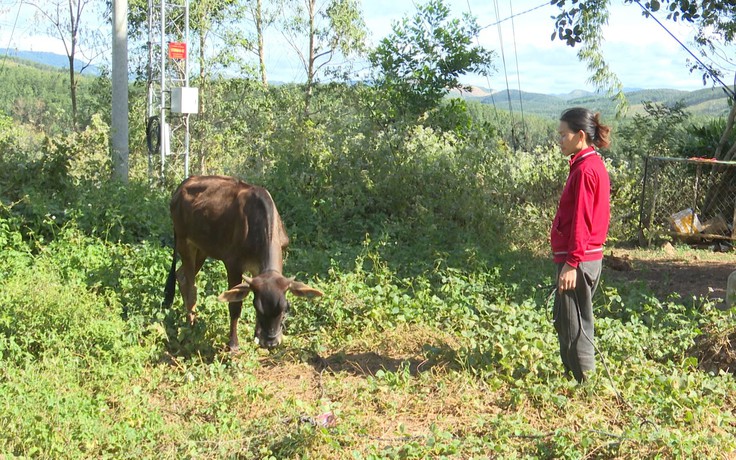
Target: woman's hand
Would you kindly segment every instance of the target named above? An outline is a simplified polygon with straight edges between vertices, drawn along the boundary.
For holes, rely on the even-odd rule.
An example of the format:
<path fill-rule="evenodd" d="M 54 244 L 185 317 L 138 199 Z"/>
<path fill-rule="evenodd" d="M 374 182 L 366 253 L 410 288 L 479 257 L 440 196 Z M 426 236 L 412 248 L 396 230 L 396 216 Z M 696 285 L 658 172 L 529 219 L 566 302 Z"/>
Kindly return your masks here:
<path fill-rule="evenodd" d="M 577 274 L 577 269 L 565 263 L 560 273 L 558 280 L 558 289 L 561 291 L 570 290 L 574 290 L 576 286 Z"/>

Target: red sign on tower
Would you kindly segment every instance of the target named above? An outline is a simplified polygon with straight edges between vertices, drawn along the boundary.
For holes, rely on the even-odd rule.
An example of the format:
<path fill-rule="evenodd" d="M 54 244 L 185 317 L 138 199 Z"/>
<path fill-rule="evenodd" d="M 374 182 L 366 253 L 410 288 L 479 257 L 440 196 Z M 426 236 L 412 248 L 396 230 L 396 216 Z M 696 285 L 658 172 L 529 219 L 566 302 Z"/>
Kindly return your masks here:
<path fill-rule="evenodd" d="M 186 43 L 180 42 L 169 42 L 169 48 L 168 50 L 169 58 L 174 59 L 186 59 Z"/>

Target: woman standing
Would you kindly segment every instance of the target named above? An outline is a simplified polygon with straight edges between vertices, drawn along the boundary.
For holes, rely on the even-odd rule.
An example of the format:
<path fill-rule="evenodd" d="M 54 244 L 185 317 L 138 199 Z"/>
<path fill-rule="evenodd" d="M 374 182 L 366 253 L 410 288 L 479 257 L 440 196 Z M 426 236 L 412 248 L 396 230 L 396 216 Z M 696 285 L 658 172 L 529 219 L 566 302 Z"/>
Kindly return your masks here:
<path fill-rule="evenodd" d="M 604 242 L 607 236 L 610 218 L 610 181 L 604 162 L 596 148 L 606 148 L 609 144 L 610 127 L 600 124 L 600 115 L 585 108 L 571 108 L 562 113 L 558 129 L 560 150 L 569 160 L 570 169 L 551 230 L 551 243 L 554 260 L 557 266 L 557 292 L 554 309 L 554 322 L 558 337 L 562 362 L 567 373 L 571 373 L 577 381 L 582 383 L 595 368 L 594 325 L 592 299 L 601 275 Z"/>

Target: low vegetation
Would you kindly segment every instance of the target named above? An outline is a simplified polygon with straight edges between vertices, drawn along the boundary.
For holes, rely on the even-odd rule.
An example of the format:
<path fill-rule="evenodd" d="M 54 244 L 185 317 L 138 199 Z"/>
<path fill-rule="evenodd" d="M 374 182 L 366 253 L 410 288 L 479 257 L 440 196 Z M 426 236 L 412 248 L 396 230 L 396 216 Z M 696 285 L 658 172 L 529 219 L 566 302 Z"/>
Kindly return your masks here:
<path fill-rule="evenodd" d="M 368 134 L 368 121 L 318 97 L 314 103 L 344 116 L 325 115 L 317 124 L 271 123 L 273 131 L 261 144 L 240 141 L 237 150 L 210 151 L 211 170 L 223 170 L 267 186 L 272 191 L 293 241 L 286 261 L 287 272 L 326 292 L 315 302 L 294 299 L 284 346 L 270 353 L 245 344 L 238 355 L 227 352 L 228 309 L 215 298 L 227 286 L 222 265 L 209 261 L 199 275 L 199 323 L 188 327 L 179 299 L 170 311 L 161 308 L 163 286 L 172 251 L 167 202 L 176 180 L 153 186 L 146 180 L 144 154 L 134 157 L 130 185 L 108 182 L 107 127 L 99 118 L 80 133 L 30 141 L 10 118 L 0 121 L 2 200 L 0 215 L 0 452 L 9 456 L 40 458 L 397 458 L 720 458 L 736 450 L 736 393 L 729 339 L 735 329 L 733 312 L 716 309 L 716 299 L 658 298 L 638 284 L 604 282 L 596 301 L 599 368 L 591 383 L 581 387 L 563 377 L 550 317 L 549 298 L 552 267 L 546 256 L 546 230 L 566 169 L 551 145 L 514 153 L 491 124 L 472 121 L 464 131 L 440 128 L 447 118 L 394 126 Z M 637 160 L 615 155 L 609 166 L 617 189 L 612 244 L 626 244 L 633 232 L 625 217 L 635 205 L 636 179 L 631 167 Z M 282 87 L 261 100 L 278 106 L 292 95 Z M 241 140 L 263 135 L 244 125 L 232 125 Z M 253 327 L 253 309 L 247 306 L 242 320 L 244 334 Z M 246 108 L 230 102 L 234 119 Z M 253 122 L 277 112 L 265 109 Z"/>
<path fill-rule="evenodd" d="M 322 250 L 297 245 L 288 257 L 287 269 L 326 291 L 319 302 L 295 301 L 285 345 L 270 354 L 248 345 L 236 356 L 225 350 L 228 324 L 226 308 L 214 299 L 225 287 L 222 267 L 209 263 L 200 275 L 200 321 L 193 327 L 186 326 L 182 309 L 161 310 L 161 293 L 171 250 L 155 241 L 123 242 L 90 235 L 73 220 L 59 227 L 51 216 L 41 225 L 54 239 L 27 239 L 22 223 L 5 206 L 0 224 L 2 246 L 0 349 L 3 363 L 0 380 L 0 451 L 12 455 L 45 458 L 467 458 L 503 457 L 582 458 L 715 458 L 734 450 L 734 378 L 714 365 L 704 371 L 692 349 L 702 343 L 702 332 L 720 333 L 734 323 L 733 314 L 716 309 L 713 300 L 658 299 L 636 287 L 604 284 L 596 303 L 599 316 L 597 338 L 601 366 L 592 384 L 581 387 L 563 377 L 556 354 L 556 340 L 549 318 L 548 290 L 536 287 L 550 281 L 541 259 L 516 250 L 493 254 L 469 251 L 454 257 L 438 252 L 433 260 L 416 260 L 421 248 L 388 237 L 353 247 L 344 243 Z M 243 319 L 245 331 L 253 326 L 253 310 L 247 308 Z M 323 425 L 320 414 L 331 413 L 335 421 Z"/>
<path fill-rule="evenodd" d="M 79 80 L 79 112 L 73 124 L 55 73 L 9 60 L 1 70 L 5 91 L 0 97 L 0 457 L 42 458 L 365 459 L 484 458 L 724 458 L 736 454 L 736 383 L 733 376 L 735 312 L 719 308 L 719 298 L 655 294 L 644 285 L 604 277 L 595 302 L 599 370 L 583 387 L 564 377 L 549 312 L 553 267 L 548 257 L 547 233 L 568 168 L 555 145 L 556 115 L 518 117 L 487 104 L 442 98 L 471 62 L 479 68 L 492 64 L 492 55 L 472 47 L 475 26 L 447 18 L 448 11 L 439 0 L 420 8 L 416 26 L 393 31 L 407 41 L 395 50 L 390 36 L 372 56 L 375 84 L 264 85 L 249 78 L 220 78 L 203 72 L 191 82 L 202 89 L 203 111 L 192 117 L 191 170 L 199 174 L 230 174 L 270 189 L 290 236 L 285 272 L 325 292 L 313 302 L 294 298 L 283 345 L 268 353 L 242 340 L 240 353 L 227 351 L 228 308 L 215 299 L 226 287 L 224 268 L 208 261 L 197 278 L 199 322 L 189 327 L 179 297 L 171 310 L 160 307 L 173 248 L 168 199 L 181 178 L 184 159 L 174 153 L 159 177 L 158 153 L 149 156 L 145 136 L 144 84 L 130 84 L 130 183 L 111 181 L 109 79 L 105 76 Z M 709 107 L 709 118 L 675 100 L 642 100 L 634 115 L 615 122 L 614 146 L 605 153 L 613 185 L 611 247 L 630 245 L 636 238 L 642 159 L 645 155 L 698 156 L 720 142 L 726 106 Z M 610 102 L 588 98 L 564 102 L 606 112 Z M 253 329 L 254 311 L 248 304 L 242 313 L 241 338 Z M 444 34 L 422 35 L 424 30 L 452 31 L 459 39 L 439 40 Z M 411 49 L 431 39 L 439 41 L 421 52 Z"/>

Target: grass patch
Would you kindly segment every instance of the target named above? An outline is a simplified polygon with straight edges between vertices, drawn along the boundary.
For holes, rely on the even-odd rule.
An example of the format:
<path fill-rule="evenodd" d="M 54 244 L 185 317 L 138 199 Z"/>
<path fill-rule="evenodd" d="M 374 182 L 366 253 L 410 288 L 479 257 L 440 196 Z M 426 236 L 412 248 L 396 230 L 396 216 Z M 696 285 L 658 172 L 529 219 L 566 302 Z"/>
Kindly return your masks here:
<path fill-rule="evenodd" d="M 732 356 L 724 346 L 734 328 L 734 316 L 705 301 L 694 306 L 657 298 L 640 285 L 605 283 L 597 299 L 597 341 L 610 373 L 601 364 L 592 383 L 581 387 L 563 377 L 544 293 L 535 286 L 546 281 L 523 276 L 534 263 L 510 254 L 491 267 L 476 259 L 458 266 L 446 260 L 412 273 L 401 270 L 398 257 L 390 265 L 371 245 L 361 247 L 350 264 L 334 263 L 324 274 L 305 280 L 325 291 L 325 297 L 313 302 L 295 298 L 284 345 L 269 353 L 246 343 L 237 355 L 224 351 L 228 328 L 227 307 L 215 300 L 226 280 L 220 263 L 207 263 L 198 280 L 200 322 L 192 328 L 185 323 L 180 300 L 167 312 L 158 307 L 171 250 L 148 243 L 112 243 L 66 229 L 51 242 L 30 251 L 12 237 L 6 239 L 20 258 L 6 265 L 0 287 L 0 449 L 5 455 L 42 458 L 341 458 L 350 459 L 491 458 L 718 458 L 736 450 L 735 390 L 734 375 L 709 365 L 716 355 Z M 253 330 L 253 308 L 245 305 L 241 330 L 244 335 Z M 323 415 L 332 414 L 335 423 L 322 425 Z M 299 271 L 299 256 L 288 261 Z"/>

